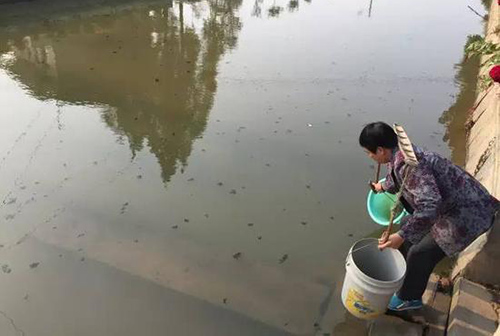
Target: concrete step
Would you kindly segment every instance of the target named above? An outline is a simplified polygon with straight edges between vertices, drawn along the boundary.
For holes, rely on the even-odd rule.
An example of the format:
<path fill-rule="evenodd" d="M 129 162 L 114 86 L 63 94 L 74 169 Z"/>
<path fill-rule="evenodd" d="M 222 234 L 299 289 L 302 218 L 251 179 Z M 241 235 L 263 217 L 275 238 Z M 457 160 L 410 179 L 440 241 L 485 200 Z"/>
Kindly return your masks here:
<path fill-rule="evenodd" d="M 448 313 L 451 301 L 451 296 L 447 294 L 438 291 L 438 282 L 440 277 L 433 273 L 430 278 L 422 299 L 423 299 L 424 307 L 418 310 L 413 310 L 401 312 L 388 312 L 390 315 L 398 317 L 408 322 L 420 324 L 424 330 L 423 335 L 428 336 L 442 336 L 446 334 L 446 329 L 448 317 Z"/>
<path fill-rule="evenodd" d="M 427 336 L 441 336 L 446 334 L 446 328 L 447 326 L 449 309 L 451 304 L 451 295 L 438 291 L 438 284 L 440 277 L 433 273 L 430 278 L 425 292 L 423 296 L 424 306 L 421 312 L 426 325 L 427 326 L 425 334 Z"/>
<path fill-rule="evenodd" d="M 463 278 L 459 278 L 454 285 L 453 297 L 450 309 L 449 321 L 447 329 L 447 335 L 452 336 L 484 336 L 493 335 L 497 329 L 499 319 L 498 314 L 500 307 L 500 303 L 498 294 L 489 290 L 483 286 Z"/>

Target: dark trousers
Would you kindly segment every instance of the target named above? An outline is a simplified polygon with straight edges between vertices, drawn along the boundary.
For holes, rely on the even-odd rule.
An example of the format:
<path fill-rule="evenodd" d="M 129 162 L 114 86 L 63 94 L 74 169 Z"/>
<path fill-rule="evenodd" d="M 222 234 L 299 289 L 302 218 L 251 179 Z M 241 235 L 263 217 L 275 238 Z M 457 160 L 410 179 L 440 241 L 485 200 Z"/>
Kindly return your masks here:
<path fill-rule="evenodd" d="M 400 251 L 406 259 L 407 267 L 406 277 L 401 288 L 397 294 L 400 299 L 407 300 L 421 299 L 427 285 L 428 280 L 434 268 L 445 256 L 445 254 L 435 241 L 431 234 L 429 233 L 417 244 L 413 245 L 407 241 L 404 241 L 403 245 L 399 248 Z"/>

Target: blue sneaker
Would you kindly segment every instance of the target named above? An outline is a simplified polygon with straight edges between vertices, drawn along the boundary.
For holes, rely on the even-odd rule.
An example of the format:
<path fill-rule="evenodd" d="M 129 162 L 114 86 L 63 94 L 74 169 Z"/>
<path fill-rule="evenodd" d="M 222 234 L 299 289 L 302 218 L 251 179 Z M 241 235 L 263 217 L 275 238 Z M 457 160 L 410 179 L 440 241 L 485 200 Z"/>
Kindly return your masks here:
<path fill-rule="evenodd" d="M 413 300 L 403 300 L 399 298 L 395 293 L 391 298 L 390 303 L 389 301 L 388 309 L 392 311 L 402 311 L 422 308 L 423 304 L 422 300 L 421 299 Z"/>

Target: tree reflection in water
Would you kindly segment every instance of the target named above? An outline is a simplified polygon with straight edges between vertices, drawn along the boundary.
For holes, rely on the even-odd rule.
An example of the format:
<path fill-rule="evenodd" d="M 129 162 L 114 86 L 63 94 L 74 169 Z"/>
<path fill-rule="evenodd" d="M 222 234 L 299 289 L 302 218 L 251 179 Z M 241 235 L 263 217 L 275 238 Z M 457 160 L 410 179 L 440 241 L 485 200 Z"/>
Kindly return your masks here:
<path fill-rule="evenodd" d="M 194 139 L 201 136 L 205 128 L 217 88 L 216 76 L 218 64 L 224 53 L 236 46 L 241 24 L 235 13 L 241 4 L 241 0 L 208 0 L 163 4 L 158 2 L 132 4 L 105 14 L 82 15 L 66 20 L 53 20 L 24 31 L 22 26 L 15 30 L 5 30 L 0 37 L 0 51 L 6 52 L 2 66 L 35 96 L 41 100 L 55 99 L 72 104 L 102 105 L 102 118 L 109 127 L 120 136 L 127 138 L 133 156 L 147 144 L 161 165 L 163 182 L 167 183 L 178 167 L 184 165 L 191 152 Z"/>

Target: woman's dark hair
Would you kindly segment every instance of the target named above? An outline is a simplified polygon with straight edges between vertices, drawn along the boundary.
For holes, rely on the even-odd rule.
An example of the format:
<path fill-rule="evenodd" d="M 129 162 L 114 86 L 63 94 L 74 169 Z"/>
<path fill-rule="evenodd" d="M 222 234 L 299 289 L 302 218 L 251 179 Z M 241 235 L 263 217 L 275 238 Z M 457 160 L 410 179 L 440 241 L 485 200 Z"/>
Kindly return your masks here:
<path fill-rule="evenodd" d="M 383 122 L 374 122 L 365 126 L 361 132 L 359 139 L 359 144 L 371 152 L 376 154 L 377 147 L 380 147 L 392 149 L 398 145 L 398 140 L 397 136 L 392 127 L 387 124 Z"/>

